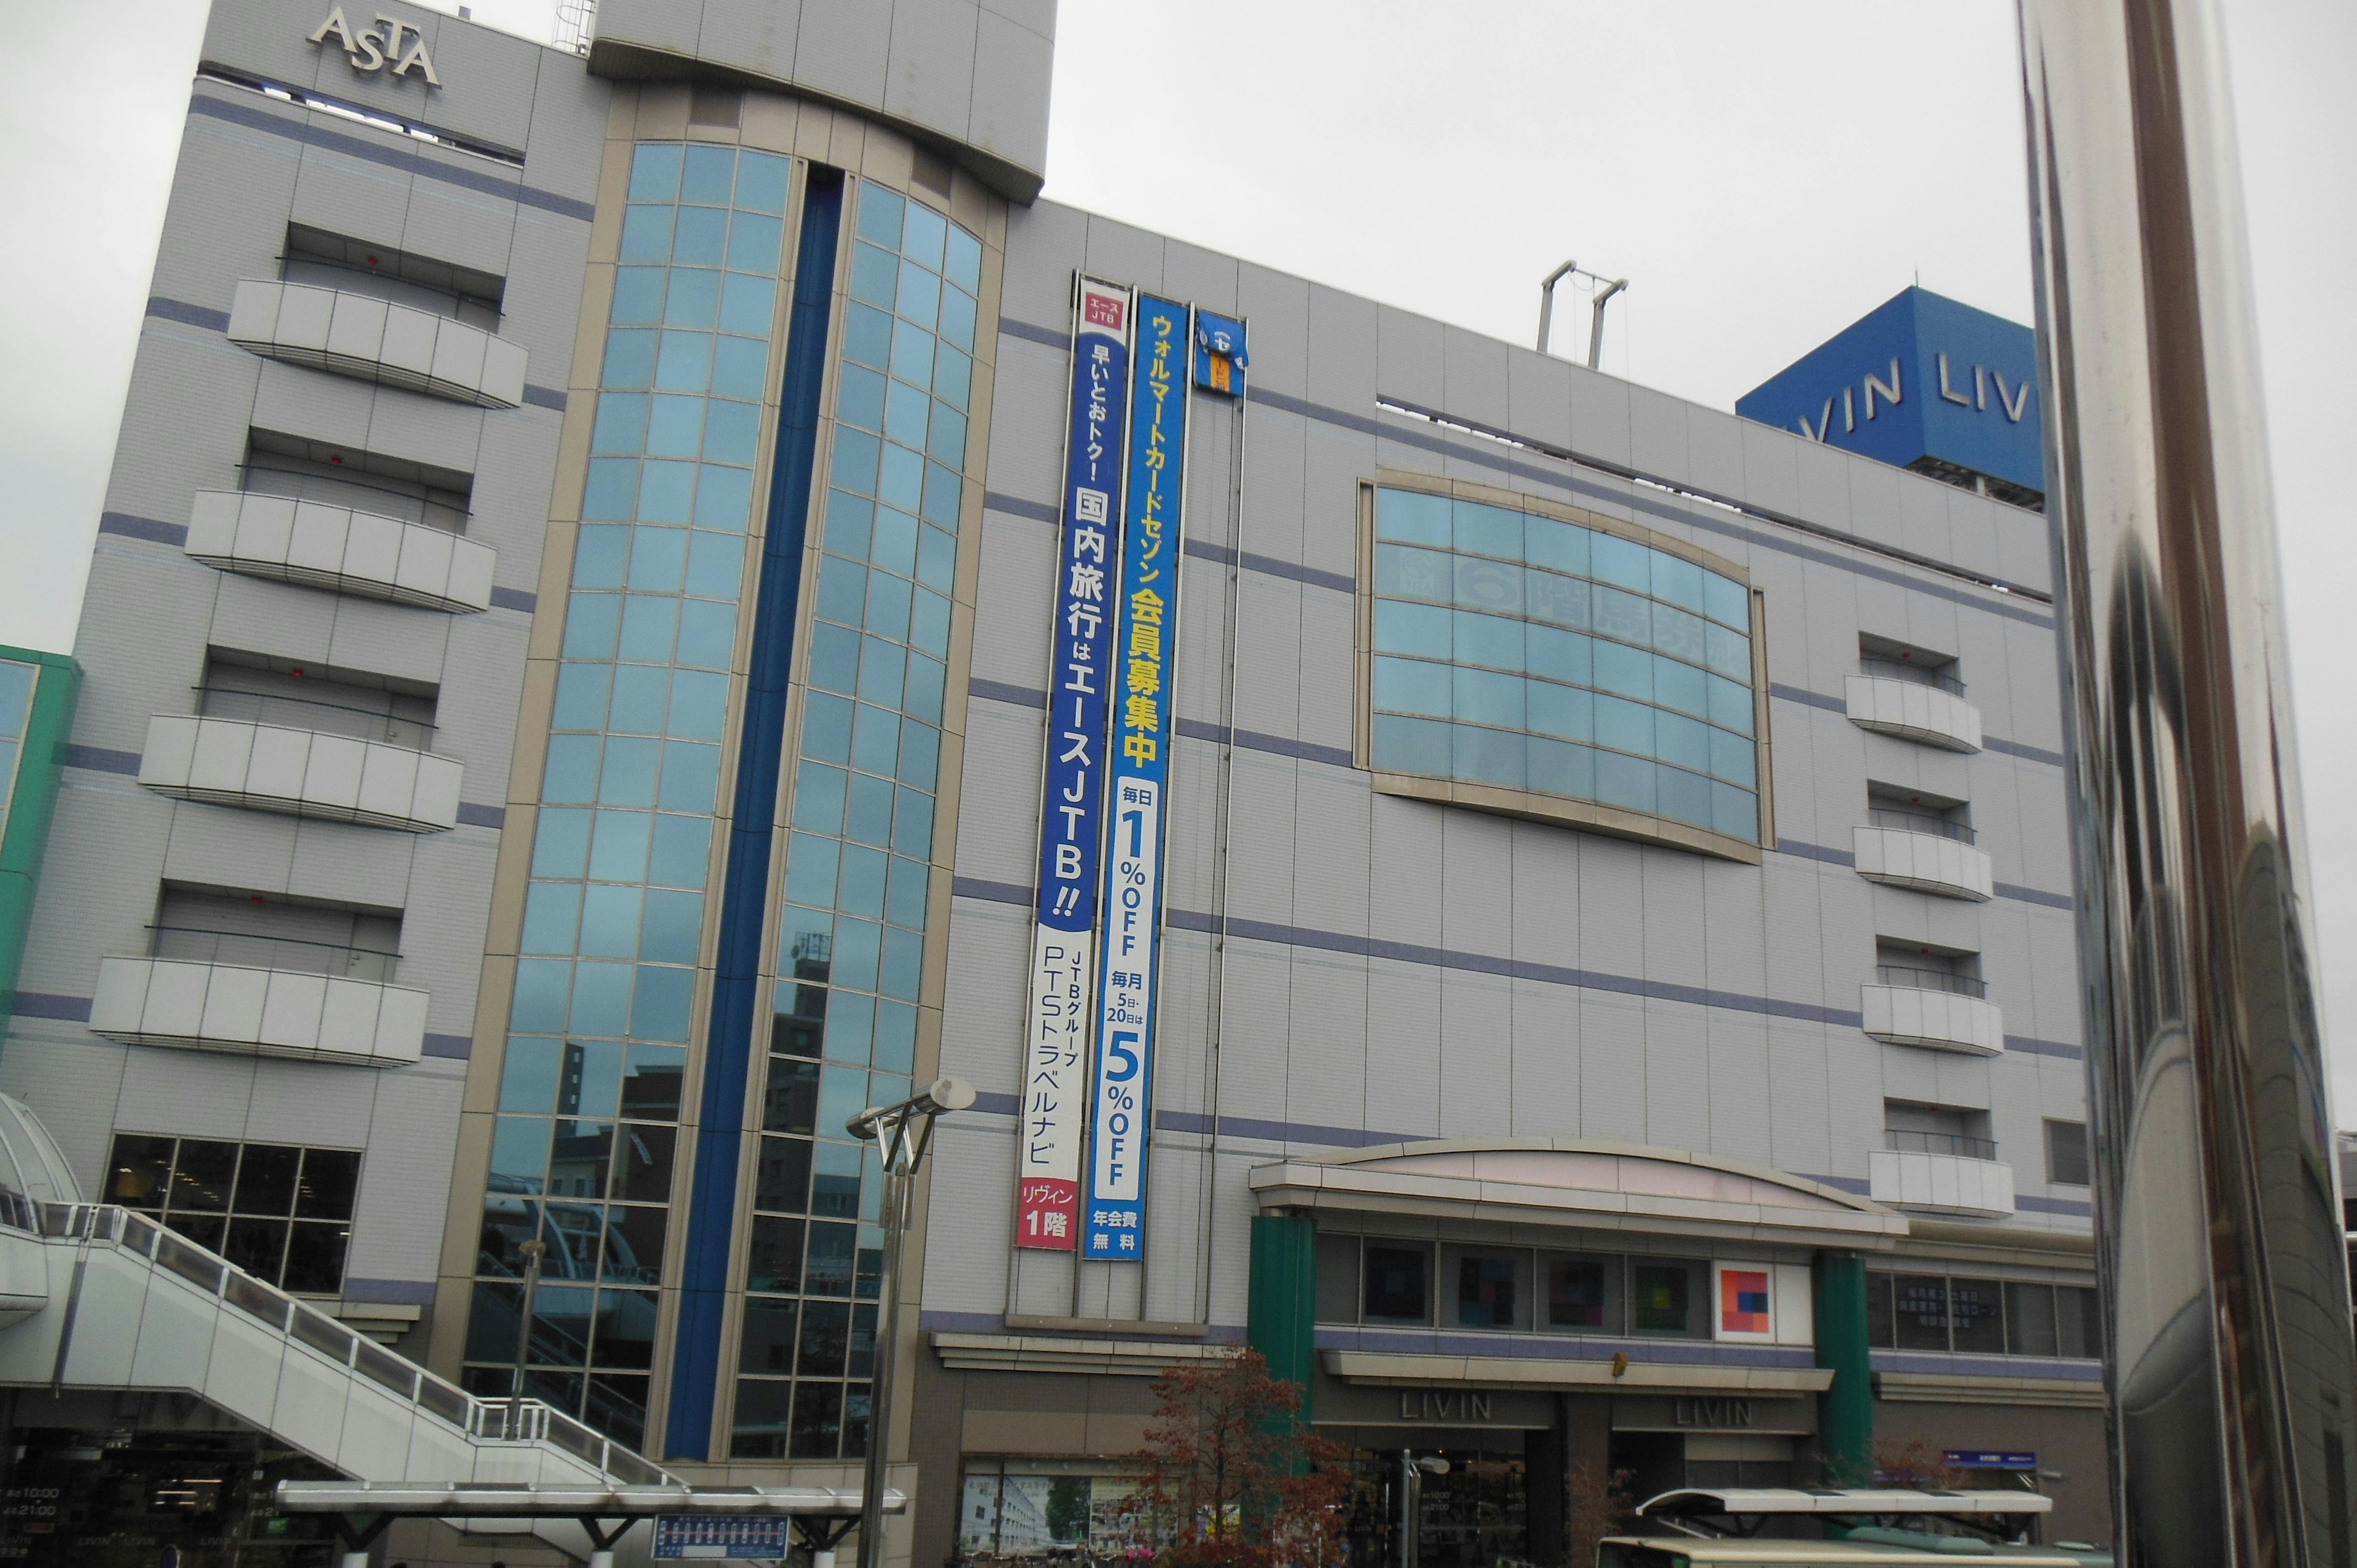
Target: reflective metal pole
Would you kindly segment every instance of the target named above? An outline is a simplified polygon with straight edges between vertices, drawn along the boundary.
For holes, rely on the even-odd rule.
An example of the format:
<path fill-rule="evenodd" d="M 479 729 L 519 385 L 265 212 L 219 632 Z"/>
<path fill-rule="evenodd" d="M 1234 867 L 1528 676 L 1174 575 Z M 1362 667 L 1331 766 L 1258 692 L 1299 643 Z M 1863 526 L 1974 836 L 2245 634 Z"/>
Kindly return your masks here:
<path fill-rule="evenodd" d="M 2066 660 L 2064 696 L 2120 1561 L 2129 1564 L 2349 1564 L 2352 1530 L 2348 1463 L 2357 1370 L 2322 1040 L 2310 976 L 2309 901 L 2267 467 L 2219 0 L 2020 0 L 2049 485 Z"/>

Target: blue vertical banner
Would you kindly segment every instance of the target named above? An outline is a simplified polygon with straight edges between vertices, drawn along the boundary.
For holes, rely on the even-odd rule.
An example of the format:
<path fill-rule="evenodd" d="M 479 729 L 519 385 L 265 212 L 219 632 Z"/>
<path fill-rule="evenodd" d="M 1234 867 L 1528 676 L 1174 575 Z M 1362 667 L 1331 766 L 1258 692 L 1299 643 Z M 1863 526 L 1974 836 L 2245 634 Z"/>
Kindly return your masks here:
<path fill-rule="evenodd" d="M 1017 1141 L 1016 1246 L 1071 1252 L 1077 1245 L 1080 1178 L 1087 1105 L 1087 1045 L 1095 977 L 1092 960 L 1098 913 L 1099 864 L 1107 770 L 1107 707 L 1114 660 L 1114 591 L 1117 577 L 1130 361 L 1131 291 L 1083 276 L 1077 279 L 1062 530 L 1053 616 L 1039 868 L 1026 1033 L 1024 1103 Z"/>
<path fill-rule="evenodd" d="M 1128 470 L 1117 590 L 1111 766 L 1102 897 L 1103 925 L 1099 983 L 1093 1128 L 1083 1253 L 1088 1259 L 1142 1259 L 1144 1190 L 1150 1129 L 1165 824 L 1175 660 L 1191 328 L 1189 307 L 1141 293 L 1136 299 Z"/>

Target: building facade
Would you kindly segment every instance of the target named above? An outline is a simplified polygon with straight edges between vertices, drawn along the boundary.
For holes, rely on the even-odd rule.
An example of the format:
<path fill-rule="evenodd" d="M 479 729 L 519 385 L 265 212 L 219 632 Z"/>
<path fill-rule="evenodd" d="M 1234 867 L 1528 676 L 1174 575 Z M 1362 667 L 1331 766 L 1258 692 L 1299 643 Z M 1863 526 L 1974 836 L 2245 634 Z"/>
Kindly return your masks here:
<path fill-rule="evenodd" d="M 851 1483 L 878 1422 L 914 1503 L 893 1549 L 922 1563 L 1114 1541 L 1157 1370 L 1253 1343 L 1352 1456 L 1359 1549 L 1395 1560 L 1400 1453 L 1453 1457 L 1425 1487 L 1424 1553 L 1560 1562 L 1573 1476 L 1770 1484 L 1906 1466 L 2008 1471 L 2058 1494 L 2058 1533 L 2108 1539 L 2047 530 L 2037 512 L 1039 198 L 1054 9 L 1019 0 L 834 6 L 606 0 L 585 58 L 441 16 L 233 0 L 210 20 L 77 649 L 86 680 L 0 1079 L 43 1118 L 93 1197 L 139 1209 L 486 1396 L 522 1391 L 697 1477 Z M 882 1251 L 877 1166 L 844 1122 L 943 1074 L 981 1091 L 939 1128 L 902 1279 L 898 1408 L 870 1410 Z"/>

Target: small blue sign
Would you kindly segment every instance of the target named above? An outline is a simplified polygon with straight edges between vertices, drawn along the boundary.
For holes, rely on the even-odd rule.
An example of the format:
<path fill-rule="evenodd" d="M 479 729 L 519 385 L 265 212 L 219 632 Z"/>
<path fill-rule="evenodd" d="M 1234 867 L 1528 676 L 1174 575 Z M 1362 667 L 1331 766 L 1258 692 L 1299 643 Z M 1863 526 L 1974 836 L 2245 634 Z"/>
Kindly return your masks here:
<path fill-rule="evenodd" d="M 783 1516 L 655 1515 L 652 1556 L 659 1560 L 705 1560 L 780 1562 L 788 1556 L 791 1518 Z"/>
<path fill-rule="evenodd" d="M 2033 1472 L 2038 1468 L 2036 1453 L 2024 1451 L 1971 1451 L 1952 1450 L 1943 1452 L 1943 1463 L 1951 1468 Z"/>
<path fill-rule="evenodd" d="M 1900 467 L 1960 470 L 2042 496 L 2045 488 L 2035 334 L 2028 328 L 1920 288 L 1911 286 L 1736 402 L 1739 415 Z"/>
<path fill-rule="evenodd" d="M 1248 362 L 1246 327 L 1243 321 L 1200 309 L 1196 311 L 1195 384 L 1202 389 L 1240 400 L 1245 393 L 1244 374 Z"/>

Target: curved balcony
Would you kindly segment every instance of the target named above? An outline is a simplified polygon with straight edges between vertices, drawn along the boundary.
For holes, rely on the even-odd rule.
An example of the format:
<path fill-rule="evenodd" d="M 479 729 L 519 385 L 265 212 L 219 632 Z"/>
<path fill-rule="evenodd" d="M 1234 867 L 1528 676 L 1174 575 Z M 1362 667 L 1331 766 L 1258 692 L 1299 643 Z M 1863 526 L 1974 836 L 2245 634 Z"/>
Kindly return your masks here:
<path fill-rule="evenodd" d="M 1975 753 L 1983 748 L 1980 713 L 1958 690 L 1953 692 L 1918 680 L 1867 674 L 1846 677 L 1846 715 L 1853 724 L 1869 731 L 1960 752 Z"/>
<path fill-rule="evenodd" d="M 1861 986 L 1861 1010 L 1864 1033 L 1884 1043 L 1985 1056 L 1999 1055 L 2004 1049 L 2002 1010 L 1986 999 L 1983 983 L 1968 977 L 1898 966 L 1878 966 L 1878 983 Z"/>
<path fill-rule="evenodd" d="M 138 780 L 145 787 L 175 798 L 419 832 L 447 831 L 455 826 L 463 767 L 453 759 L 382 741 L 233 718 L 156 715 L 148 729 Z"/>
<path fill-rule="evenodd" d="M 357 293 L 266 280 L 242 280 L 235 291 L 227 337 L 260 356 L 487 408 L 516 408 L 522 401 L 528 354 L 523 348 L 480 328 L 455 319 Z"/>
<path fill-rule="evenodd" d="M 1853 852 L 1857 872 L 1870 881 L 1940 896 L 1986 902 L 1994 897 L 1993 868 L 1988 855 L 1957 832 L 1969 834 L 1970 830 L 1889 811 L 1876 811 L 1876 823 L 1855 828 Z"/>
<path fill-rule="evenodd" d="M 93 1033 L 124 1043 L 376 1067 L 414 1065 L 422 1056 L 428 993 L 377 980 L 198 959 L 111 957 L 102 959 L 89 1026 Z"/>
<path fill-rule="evenodd" d="M 2012 1167 L 1995 1159 L 1996 1144 L 1986 1140 L 1892 1133 L 1890 1141 L 1922 1146 L 1869 1150 L 1869 1196 L 1877 1202 L 1905 1210 L 1986 1218 L 2009 1216 L 2017 1211 Z"/>
<path fill-rule="evenodd" d="M 320 502 L 265 494 L 207 491 L 197 494 L 184 549 L 187 555 L 223 571 L 293 583 L 351 596 L 458 613 L 476 613 L 488 609 L 497 553 L 491 549 L 438 528 Z"/>

